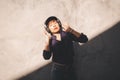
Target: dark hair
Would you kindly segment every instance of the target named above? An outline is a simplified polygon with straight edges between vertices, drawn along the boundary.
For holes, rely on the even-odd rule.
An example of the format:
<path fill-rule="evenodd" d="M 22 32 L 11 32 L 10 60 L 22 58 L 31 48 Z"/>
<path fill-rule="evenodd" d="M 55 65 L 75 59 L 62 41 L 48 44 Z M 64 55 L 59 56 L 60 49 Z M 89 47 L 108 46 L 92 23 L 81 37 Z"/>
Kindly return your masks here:
<path fill-rule="evenodd" d="M 54 16 L 49 16 L 51 17 L 47 18 L 46 22 L 45 20 L 45 25 L 48 26 L 49 22 L 53 20 L 56 20 L 57 22 L 58 18 Z"/>

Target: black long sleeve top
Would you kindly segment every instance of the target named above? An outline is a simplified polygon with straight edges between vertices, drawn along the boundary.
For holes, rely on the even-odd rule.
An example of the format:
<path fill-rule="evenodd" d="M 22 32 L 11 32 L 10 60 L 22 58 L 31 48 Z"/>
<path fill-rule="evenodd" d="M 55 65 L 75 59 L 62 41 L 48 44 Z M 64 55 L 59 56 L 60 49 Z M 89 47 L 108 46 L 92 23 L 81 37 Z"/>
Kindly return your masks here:
<path fill-rule="evenodd" d="M 83 43 L 87 42 L 88 40 L 87 36 L 82 33 L 81 34 L 79 38 L 78 38 L 74 35 L 71 33 L 62 31 L 61 33 L 60 31 L 61 37 L 61 41 L 58 41 L 55 36 L 52 35 L 50 42 L 49 48 L 50 46 L 50 51 L 43 50 L 43 56 L 45 60 L 50 59 L 51 55 L 54 55 L 52 57 L 52 61 L 55 62 L 62 64 L 71 64 L 73 61 L 74 50 L 73 49 L 73 41 L 75 41 Z"/>

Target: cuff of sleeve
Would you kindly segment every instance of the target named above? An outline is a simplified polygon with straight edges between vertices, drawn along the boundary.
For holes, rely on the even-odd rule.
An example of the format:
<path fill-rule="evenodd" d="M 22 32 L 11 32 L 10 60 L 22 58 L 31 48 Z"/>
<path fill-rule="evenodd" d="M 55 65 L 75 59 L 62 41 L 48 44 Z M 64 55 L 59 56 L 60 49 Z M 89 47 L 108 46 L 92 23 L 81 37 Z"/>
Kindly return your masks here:
<path fill-rule="evenodd" d="M 48 60 L 48 58 L 49 60 L 51 56 L 51 52 L 49 51 L 43 50 L 43 55 L 44 59 Z"/>
<path fill-rule="evenodd" d="M 81 32 L 79 39 L 78 37 L 78 41 L 82 43 L 86 43 L 88 40 L 87 36 L 82 33 Z"/>

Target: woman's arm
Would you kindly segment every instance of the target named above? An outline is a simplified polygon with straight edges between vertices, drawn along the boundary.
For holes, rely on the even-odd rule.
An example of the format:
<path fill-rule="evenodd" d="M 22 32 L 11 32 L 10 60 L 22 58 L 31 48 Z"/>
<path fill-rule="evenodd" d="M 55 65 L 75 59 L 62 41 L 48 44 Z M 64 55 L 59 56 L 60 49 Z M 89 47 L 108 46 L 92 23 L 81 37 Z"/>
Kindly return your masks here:
<path fill-rule="evenodd" d="M 50 59 L 51 55 L 50 44 L 51 35 L 45 31 L 44 33 L 46 38 L 45 43 L 45 45 L 43 46 L 45 46 L 43 51 L 43 55 L 44 59 L 47 59 L 45 60 Z"/>
<path fill-rule="evenodd" d="M 81 33 L 78 32 L 73 29 L 67 24 L 62 26 L 65 26 L 63 27 L 64 31 L 69 32 L 71 37 L 74 41 L 78 41 L 79 42 L 84 43 L 88 41 L 88 38 L 85 34 Z"/>
<path fill-rule="evenodd" d="M 45 41 L 45 45 L 44 50 L 46 51 L 50 51 L 50 41 L 49 39 L 46 43 Z"/>
<path fill-rule="evenodd" d="M 80 37 L 81 34 L 73 29 L 67 24 L 65 24 L 64 23 L 63 28 L 65 32 L 69 32 L 76 36 L 76 37 Z"/>
<path fill-rule="evenodd" d="M 80 33 L 69 27 L 69 28 L 68 32 L 72 33 L 74 35 L 78 38 L 80 37 L 81 33 Z"/>

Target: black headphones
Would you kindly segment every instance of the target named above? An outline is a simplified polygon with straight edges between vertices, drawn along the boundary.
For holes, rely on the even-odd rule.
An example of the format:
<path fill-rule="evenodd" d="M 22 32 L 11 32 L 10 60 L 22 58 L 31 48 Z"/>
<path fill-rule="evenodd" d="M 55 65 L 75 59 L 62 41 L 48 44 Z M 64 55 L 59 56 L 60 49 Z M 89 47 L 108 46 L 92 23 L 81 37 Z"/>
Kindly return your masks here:
<path fill-rule="evenodd" d="M 62 26 L 61 22 L 58 18 L 54 16 L 51 16 L 48 18 L 47 19 L 44 24 L 45 24 L 45 28 L 47 32 L 52 34 L 49 28 L 48 27 L 49 22 L 52 20 L 56 20 L 60 27 L 60 30 L 62 30 Z"/>

